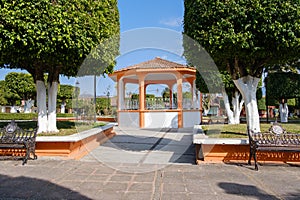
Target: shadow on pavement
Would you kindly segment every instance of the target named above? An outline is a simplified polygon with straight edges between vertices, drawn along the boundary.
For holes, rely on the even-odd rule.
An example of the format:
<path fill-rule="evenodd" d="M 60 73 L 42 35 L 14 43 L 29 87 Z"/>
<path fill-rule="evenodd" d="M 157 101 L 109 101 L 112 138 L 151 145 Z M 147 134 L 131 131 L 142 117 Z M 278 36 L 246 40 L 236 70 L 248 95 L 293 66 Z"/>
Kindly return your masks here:
<path fill-rule="evenodd" d="M 281 197 L 277 197 L 266 192 L 260 189 L 255 186 L 251 185 L 247 185 L 234 183 L 224 182 L 222 182 L 217 185 L 224 190 L 227 194 L 231 194 L 243 197 L 254 197 L 255 199 L 264 200 L 270 199 L 274 200 L 278 200 L 283 198 Z M 300 190 L 299 193 L 290 193 L 284 194 L 284 199 L 289 200 L 295 200 L 299 199 L 300 194 Z"/>
<path fill-rule="evenodd" d="M 269 162 L 271 163 L 258 162 L 257 164 L 260 166 L 268 167 L 269 166 L 280 166 L 278 167 L 283 166 L 288 166 L 294 168 L 300 168 L 300 164 L 296 163 L 291 163 L 283 162 L 275 163 Z M 223 162 L 227 165 L 234 165 L 245 168 L 251 170 L 256 171 L 254 167 L 254 165 L 253 161 L 252 161 L 250 166 L 247 162 Z"/>
<path fill-rule="evenodd" d="M 191 136 L 187 135 L 181 135 L 181 139 L 179 140 L 161 137 L 134 135 L 119 135 L 117 134 L 109 141 L 101 146 L 107 146 L 116 149 L 118 149 L 130 152 L 152 152 L 173 153 L 169 160 L 170 163 L 195 164 L 195 148 L 192 142 Z M 173 131 L 172 134 L 177 132 Z"/>
<path fill-rule="evenodd" d="M 246 197 L 244 196 L 251 197 L 255 197 L 255 199 L 263 200 L 270 199 L 280 199 L 276 197 L 276 196 L 268 194 L 255 186 L 251 185 L 246 185 L 234 183 L 224 182 L 222 182 L 218 184 L 220 188 L 221 188 L 228 194 L 234 194 L 238 196 L 241 196 Z"/>
<path fill-rule="evenodd" d="M 79 193 L 53 183 L 44 180 L 33 178 L 21 176 L 17 177 L 12 177 L 4 175 L 0 175 L 0 199 L 73 199 L 90 200 L 90 198 L 84 196 Z"/>

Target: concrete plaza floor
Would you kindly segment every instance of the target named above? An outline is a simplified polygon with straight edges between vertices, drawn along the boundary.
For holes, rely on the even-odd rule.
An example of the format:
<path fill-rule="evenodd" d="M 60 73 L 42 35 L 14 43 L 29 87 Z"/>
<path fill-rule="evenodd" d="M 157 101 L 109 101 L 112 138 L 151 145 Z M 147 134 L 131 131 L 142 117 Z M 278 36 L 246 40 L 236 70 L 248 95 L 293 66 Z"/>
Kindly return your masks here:
<path fill-rule="evenodd" d="M 191 144 L 192 136 L 190 130 L 184 129 L 141 130 L 125 129 L 116 128 L 117 135 L 112 140 L 97 148 L 88 155 L 79 160 L 65 160 L 54 157 L 41 157 L 36 160 L 29 160 L 27 165 L 22 166 L 22 161 L 0 161 L 0 199 L 99 199 L 116 200 L 121 199 L 136 200 L 162 200 L 225 199 L 262 199 L 282 199 L 295 200 L 300 198 L 300 166 L 284 164 L 265 164 L 259 167 L 259 171 L 254 171 L 252 166 L 241 163 L 223 164 L 225 163 L 194 165 L 194 150 Z"/>

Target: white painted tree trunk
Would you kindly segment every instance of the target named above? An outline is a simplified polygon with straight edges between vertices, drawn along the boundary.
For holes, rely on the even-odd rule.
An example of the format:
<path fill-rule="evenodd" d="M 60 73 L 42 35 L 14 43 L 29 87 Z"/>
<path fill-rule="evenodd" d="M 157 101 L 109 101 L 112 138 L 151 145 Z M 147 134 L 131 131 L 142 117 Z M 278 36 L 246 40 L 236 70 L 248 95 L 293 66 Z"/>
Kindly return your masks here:
<path fill-rule="evenodd" d="M 47 108 L 46 103 L 46 90 L 45 83 L 42 81 L 38 81 L 40 80 L 36 81 L 37 97 L 38 116 L 38 129 L 37 133 L 47 132 L 48 128 Z"/>
<path fill-rule="evenodd" d="M 17 113 L 17 110 L 14 105 L 12 107 L 11 105 L 10 113 Z"/>
<path fill-rule="evenodd" d="M 228 124 L 240 124 L 240 115 L 244 101 L 243 98 L 240 102 L 239 99 L 240 96 L 238 92 L 235 92 L 233 97 L 232 98 L 233 111 L 232 109 L 231 111 L 229 99 L 227 94 L 224 90 L 224 92 L 222 92 L 224 101 L 225 107 L 227 114 L 228 120 Z"/>
<path fill-rule="evenodd" d="M 34 100 L 29 99 L 25 101 L 24 112 L 25 113 L 31 113 L 32 109 L 31 111 L 33 104 L 34 106 Z"/>
<path fill-rule="evenodd" d="M 65 110 L 66 104 L 64 100 L 61 105 L 61 113 L 64 114 L 65 112 Z"/>
<path fill-rule="evenodd" d="M 48 86 L 48 132 L 59 132 L 58 128 L 57 130 L 56 119 L 56 106 L 57 96 L 58 86 L 58 82 L 52 82 L 52 84 L 49 83 Z"/>
<path fill-rule="evenodd" d="M 226 92 L 224 91 L 222 91 L 223 98 L 225 107 L 227 114 L 228 120 L 228 124 L 233 124 L 234 120 L 233 116 L 233 112 L 230 108 L 230 104 L 228 96 Z"/>
<path fill-rule="evenodd" d="M 244 101 L 243 97 L 240 102 L 239 100 L 240 98 L 240 93 L 236 91 L 232 100 L 234 120 L 235 124 L 240 124 L 240 115 L 243 107 Z"/>
<path fill-rule="evenodd" d="M 254 130 L 256 132 L 260 132 L 260 122 L 258 110 L 257 103 L 256 93 L 258 84 L 261 78 L 257 78 L 249 75 L 244 77 L 243 77 L 233 81 L 241 93 L 245 102 L 246 113 L 247 121 L 247 126 L 248 126 L 250 130 Z"/>

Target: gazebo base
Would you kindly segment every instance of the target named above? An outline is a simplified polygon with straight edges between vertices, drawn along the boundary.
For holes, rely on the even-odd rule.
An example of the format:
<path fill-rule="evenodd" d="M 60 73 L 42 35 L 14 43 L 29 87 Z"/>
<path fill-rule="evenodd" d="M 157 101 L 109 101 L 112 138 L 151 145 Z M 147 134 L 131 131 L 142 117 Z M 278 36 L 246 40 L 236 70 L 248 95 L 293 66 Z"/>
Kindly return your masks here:
<path fill-rule="evenodd" d="M 184 111 L 176 110 L 149 110 L 145 111 L 131 110 L 126 111 L 119 111 L 118 118 L 118 125 L 121 127 L 147 128 L 185 128 L 192 127 L 196 124 L 200 124 L 201 121 L 200 116 L 201 115 L 200 110 L 182 110 Z"/>

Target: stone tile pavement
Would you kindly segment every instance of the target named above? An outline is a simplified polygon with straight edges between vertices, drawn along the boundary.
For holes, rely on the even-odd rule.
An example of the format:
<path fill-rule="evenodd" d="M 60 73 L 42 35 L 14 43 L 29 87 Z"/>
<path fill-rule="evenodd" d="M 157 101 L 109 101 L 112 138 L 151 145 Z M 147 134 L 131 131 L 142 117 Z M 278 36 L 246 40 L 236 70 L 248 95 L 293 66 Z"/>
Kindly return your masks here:
<path fill-rule="evenodd" d="M 168 200 L 221 199 L 229 200 L 240 199 L 280 199 L 295 200 L 300 198 L 300 165 L 276 164 L 265 164 L 259 167 L 259 171 L 254 171 L 254 166 L 249 166 L 245 163 L 217 164 L 205 164 L 197 165 L 193 164 L 194 156 L 194 150 L 191 144 L 191 135 L 189 130 L 144 130 L 124 130 L 116 129 L 117 136 L 104 145 L 97 148 L 88 155 L 80 160 L 67 160 L 51 157 L 41 157 L 36 160 L 29 160 L 27 165 L 23 166 L 21 161 L 0 161 L 0 199 L 69 199 L 138 200 Z"/>
<path fill-rule="evenodd" d="M 93 161 L 60 160 L 48 158 L 41 158 L 37 160 L 30 160 L 27 165 L 22 166 L 20 161 L 0 161 L 0 199 L 103 199 L 112 200 L 116 199 L 133 200 L 160 200 L 171 200 L 222 199 L 259 199 L 263 200 L 268 199 L 282 199 L 295 200 L 300 198 L 300 173 L 299 166 L 292 166 L 284 164 L 276 165 L 266 165 L 260 166 L 260 171 L 254 171 L 252 167 L 245 165 L 234 164 L 230 165 L 226 164 L 207 164 L 199 165 L 173 164 L 165 166 L 154 171 L 149 171 L 142 173 L 126 173 L 122 169 L 130 168 L 133 164 L 120 164 L 114 163 L 115 168 L 112 168 L 102 163 Z M 149 167 L 154 168 L 151 164 L 143 164 L 145 168 Z"/>

